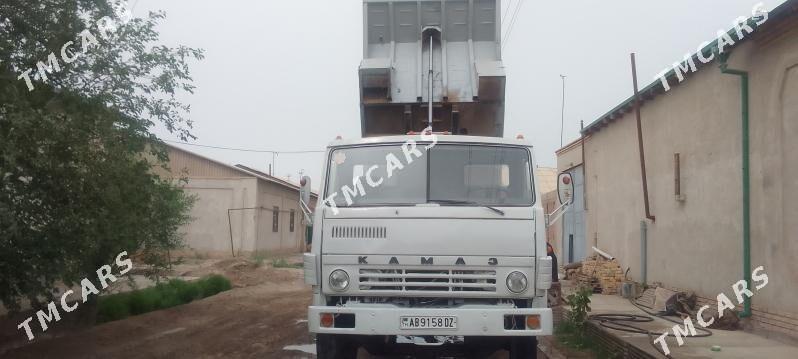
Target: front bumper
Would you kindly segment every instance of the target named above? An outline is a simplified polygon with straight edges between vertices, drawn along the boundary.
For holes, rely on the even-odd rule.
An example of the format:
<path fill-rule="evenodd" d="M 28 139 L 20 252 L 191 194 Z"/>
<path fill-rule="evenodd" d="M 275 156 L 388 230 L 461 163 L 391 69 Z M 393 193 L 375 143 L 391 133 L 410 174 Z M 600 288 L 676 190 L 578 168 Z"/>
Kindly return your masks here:
<path fill-rule="evenodd" d="M 308 313 L 308 323 L 310 332 L 316 333 L 339 334 L 372 335 L 404 335 L 409 336 L 432 335 L 455 336 L 538 336 L 551 335 L 553 330 L 552 313 L 551 308 L 518 308 L 472 305 L 467 305 L 455 308 L 407 308 L 390 305 L 378 304 L 364 304 L 356 306 L 310 306 Z M 401 316 L 457 316 L 457 329 L 400 329 L 400 320 Z M 529 315 L 534 314 L 540 316 L 540 329 L 510 330 L 504 328 L 504 317 L 510 315 Z M 320 326 L 320 313 L 349 314 L 355 314 L 355 328 L 326 328 Z"/>

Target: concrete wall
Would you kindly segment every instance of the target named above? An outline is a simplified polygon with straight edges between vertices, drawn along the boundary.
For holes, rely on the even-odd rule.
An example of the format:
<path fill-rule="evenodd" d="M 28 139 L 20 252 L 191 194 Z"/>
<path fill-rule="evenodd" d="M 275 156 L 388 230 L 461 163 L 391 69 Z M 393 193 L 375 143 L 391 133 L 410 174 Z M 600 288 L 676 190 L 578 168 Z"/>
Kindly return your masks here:
<path fill-rule="evenodd" d="M 259 234 L 256 249 L 260 251 L 272 252 L 304 252 L 304 243 L 306 231 L 302 213 L 298 201 L 298 192 L 260 179 L 259 183 L 258 202 L 261 208 L 258 226 Z M 274 216 L 273 207 L 279 207 L 277 232 L 273 232 Z M 291 211 L 294 211 L 294 218 L 293 231 L 291 231 Z"/>
<path fill-rule="evenodd" d="M 692 75 L 684 82 L 645 104 L 641 109 L 651 206 L 656 221 L 648 224 L 648 280 L 695 291 L 701 296 L 713 298 L 722 291 L 734 298 L 730 286 L 742 278 L 741 141 L 740 82 L 738 77 L 721 74 L 715 62 Z M 798 29 L 793 25 L 789 31 L 766 41 L 757 38 L 742 44 L 732 52 L 730 67 L 750 71 L 751 109 L 751 234 L 753 267 L 764 266 L 771 283 L 752 297 L 755 313 L 774 313 L 794 319 L 798 317 L 798 218 L 798 40 Z M 585 141 L 587 181 L 587 246 L 595 245 L 619 258 L 622 268 L 631 267 L 631 277 L 640 280 L 640 223 L 644 214 L 634 113 L 628 113 L 589 137 Z M 674 153 L 680 153 L 682 201 L 674 196 Z"/>
<path fill-rule="evenodd" d="M 566 145 L 562 148 L 556 151 L 557 161 L 557 174 L 574 170 L 582 164 L 582 139 L 580 138 Z M 565 235 L 566 220 L 571 220 L 572 215 L 564 214 L 559 223 L 556 223 L 550 230 L 556 233 L 556 241 L 555 250 L 559 257 L 561 264 L 567 264 L 568 262 L 566 247 L 568 242 Z M 576 249 L 574 252 L 581 253 L 591 253 Z M 580 208 L 585 205 L 583 200 L 579 205 Z M 573 212 L 576 207 L 572 207 L 568 210 Z M 576 255 L 574 259 L 577 262 L 579 260 Z M 579 242 L 578 238 L 575 238 L 577 243 Z M 580 197 L 584 200 L 584 195 Z"/>
<path fill-rule="evenodd" d="M 256 207 L 257 179 L 252 178 L 191 178 L 184 187 L 185 191 L 197 197 L 191 212 L 192 221 L 183 228 L 184 237 L 186 248 L 189 254 L 193 253 L 214 256 L 231 256 L 234 251 L 236 255 L 250 253 L 254 250 L 256 241 L 256 210 L 242 208 Z M 228 224 L 228 209 L 233 209 L 230 213 L 230 220 Z M 232 249 L 231 246 L 231 228 L 232 230 Z"/>
<path fill-rule="evenodd" d="M 562 172 L 579 165 L 582 164 L 582 141 L 583 140 L 579 139 L 567 145 L 556 152 L 557 158 L 557 166 L 558 174 Z"/>
<path fill-rule="evenodd" d="M 546 239 L 552 246 L 558 259 L 562 257 L 561 233 L 562 225 L 558 222 L 546 228 Z M 556 189 L 542 194 L 544 213 L 549 214 L 559 206 L 559 202 Z M 559 264 L 563 264 L 560 260 Z"/>
<path fill-rule="evenodd" d="M 559 205 L 556 188 L 557 175 L 557 171 L 555 168 L 539 167 L 535 171 L 538 191 L 541 195 L 541 199 L 544 211 L 544 213 L 548 214 L 555 210 Z M 560 258 L 559 245 L 559 226 L 557 225 L 547 227 L 546 232 L 546 239 L 548 243 L 552 244 L 555 250 L 555 254 Z"/>
<path fill-rule="evenodd" d="M 175 147 L 169 146 L 170 171 L 157 170 L 158 175 L 189 179 L 184 188 L 187 192 L 196 196 L 197 200 L 191 212 L 192 221 L 182 229 L 186 246 L 185 255 L 203 255 L 217 257 L 240 256 L 248 256 L 255 252 L 282 253 L 292 253 L 304 251 L 305 229 L 303 216 L 298 204 L 298 190 L 265 179 L 244 171 Z M 279 207 L 277 232 L 273 231 L 273 207 Z M 294 211 L 293 231 L 291 231 L 291 210 Z M 228 210 L 230 210 L 230 218 L 228 222 Z"/>

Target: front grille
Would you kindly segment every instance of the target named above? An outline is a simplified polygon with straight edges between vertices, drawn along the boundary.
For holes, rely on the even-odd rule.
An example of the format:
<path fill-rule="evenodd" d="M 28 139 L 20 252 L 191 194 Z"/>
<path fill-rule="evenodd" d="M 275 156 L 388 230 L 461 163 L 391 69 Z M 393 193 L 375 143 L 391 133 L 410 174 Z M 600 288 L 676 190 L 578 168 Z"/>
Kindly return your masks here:
<path fill-rule="evenodd" d="M 376 292 L 385 291 L 426 292 L 496 292 L 496 271 L 492 270 L 432 269 L 359 269 L 359 290 L 364 291 L 372 291 Z"/>

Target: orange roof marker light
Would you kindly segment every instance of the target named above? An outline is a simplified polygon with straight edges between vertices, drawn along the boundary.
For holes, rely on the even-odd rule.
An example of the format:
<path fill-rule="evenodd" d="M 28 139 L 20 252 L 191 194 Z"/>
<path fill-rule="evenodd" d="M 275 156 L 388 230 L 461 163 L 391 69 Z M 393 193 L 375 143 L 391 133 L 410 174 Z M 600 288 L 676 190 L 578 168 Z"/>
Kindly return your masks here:
<path fill-rule="evenodd" d="M 335 140 L 342 140 L 342 136 L 341 135 L 337 135 L 335 138 Z"/>
<path fill-rule="evenodd" d="M 516 139 L 519 140 L 523 140 L 525 139 L 523 134 L 517 134 Z"/>

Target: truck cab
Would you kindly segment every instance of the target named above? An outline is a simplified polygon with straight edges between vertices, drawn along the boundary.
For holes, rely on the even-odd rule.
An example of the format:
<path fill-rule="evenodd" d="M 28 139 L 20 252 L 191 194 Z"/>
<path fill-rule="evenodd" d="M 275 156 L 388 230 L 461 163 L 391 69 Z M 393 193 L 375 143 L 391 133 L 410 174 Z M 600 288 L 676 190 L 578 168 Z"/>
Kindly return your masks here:
<path fill-rule="evenodd" d="M 508 349 L 514 358 L 535 357 L 536 336 L 552 334 L 552 312 L 547 306 L 547 290 L 551 287 L 552 272 L 551 259 L 546 253 L 545 218 L 534 176 L 535 161 L 532 146 L 521 139 L 511 140 L 492 137 L 444 135 L 428 132 L 415 135 L 376 137 L 348 141 L 338 140 L 328 145 L 319 202 L 314 212 L 312 249 L 304 258 L 305 281 L 313 287 L 313 302 L 308 311 L 309 328 L 317 337 L 317 355 L 321 358 L 352 357 L 359 346 L 374 354 L 408 352 L 424 347 L 486 354 L 499 349 Z"/>
<path fill-rule="evenodd" d="M 316 335 L 318 358 L 354 358 L 359 347 L 373 354 L 413 352 L 422 349 L 451 357 L 458 353 L 473 357 L 486 357 L 500 349 L 508 349 L 512 358 L 535 358 L 537 336 L 552 334 L 552 312 L 547 306 L 547 293 L 552 281 L 552 261 L 546 251 L 545 230 L 547 220 L 536 185 L 534 148 L 521 137 L 507 140 L 504 136 L 505 71 L 501 58 L 501 9 L 499 0 L 363 0 L 363 59 L 358 68 L 361 116 L 361 139 L 333 141 L 327 148 L 318 203 L 314 210 L 303 206 L 308 223 L 313 223 L 312 248 L 304 257 L 305 280 L 313 289 L 313 302 L 308 311 L 309 330 Z M 303 176 L 303 203 L 308 203 L 311 181 Z"/>

